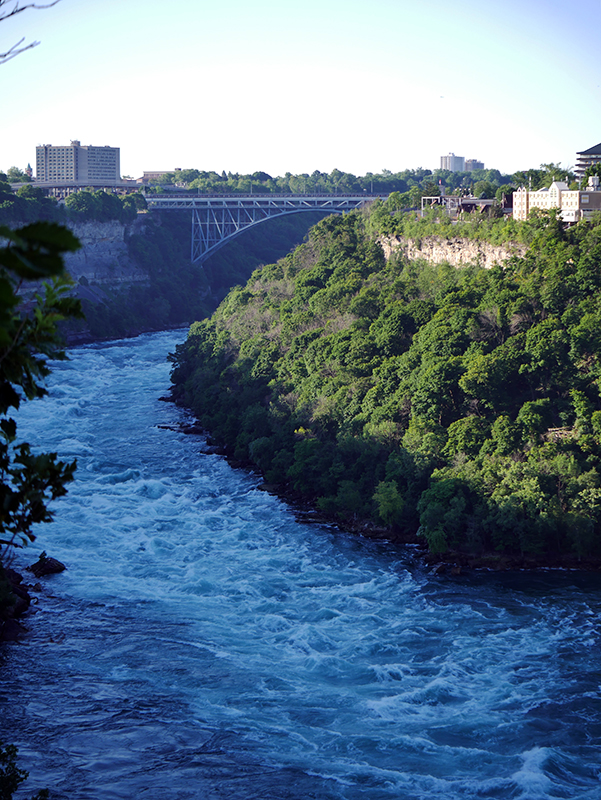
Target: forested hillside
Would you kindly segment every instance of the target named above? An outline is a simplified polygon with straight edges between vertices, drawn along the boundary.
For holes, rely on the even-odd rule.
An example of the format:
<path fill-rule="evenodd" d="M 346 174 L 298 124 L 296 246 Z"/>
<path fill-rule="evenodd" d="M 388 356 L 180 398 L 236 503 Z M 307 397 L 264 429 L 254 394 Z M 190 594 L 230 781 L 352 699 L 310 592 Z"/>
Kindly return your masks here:
<path fill-rule="evenodd" d="M 387 528 L 391 537 L 411 539 L 418 532 L 434 552 L 561 554 L 575 558 L 601 556 L 601 365 L 601 219 L 565 230 L 554 215 L 540 215 L 515 233 L 530 245 L 527 255 L 488 271 L 473 265 L 462 269 L 384 258 L 376 236 L 410 222 L 377 206 L 370 212 L 327 218 L 312 228 L 308 242 L 280 261 L 255 272 L 246 285 L 232 290 L 212 318 L 195 323 L 174 358 L 174 396 L 194 409 L 202 424 L 239 459 L 255 463 L 269 481 L 347 522 L 365 520 Z M 489 236 L 503 236 L 501 226 L 514 224 L 499 220 Z"/>

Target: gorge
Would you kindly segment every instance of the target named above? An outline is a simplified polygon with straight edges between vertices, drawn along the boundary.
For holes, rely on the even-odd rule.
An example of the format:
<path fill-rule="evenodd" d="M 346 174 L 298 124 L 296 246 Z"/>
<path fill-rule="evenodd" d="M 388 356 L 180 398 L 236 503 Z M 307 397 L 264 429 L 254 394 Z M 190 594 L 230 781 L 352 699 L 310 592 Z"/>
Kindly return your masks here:
<path fill-rule="evenodd" d="M 346 800 L 399 798 L 594 798 L 599 789 L 598 623 L 601 597 L 596 577 L 575 570 L 543 573 L 495 572 L 440 574 L 425 566 L 415 547 L 347 534 L 344 519 L 361 513 L 357 498 L 375 502 L 380 524 L 393 532 L 413 525 L 416 511 L 449 538 L 465 530 L 472 545 L 479 533 L 468 479 L 485 463 L 519 471 L 529 464 L 525 485 L 554 493 L 560 468 L 566 504 L 582 493 L 594 514 L 596 448 L 594 298 L 598 271 L 595 228 L 558 244 L 558 231 L 545 223 L 529 258 L 516 257 L 506 269 L 417 264 L 394 254 L 387 260 L 360 217 L 320 222 L 303 246 L 230 292 L 213 318 L 193 325 L 188 338 L 175 330 L 71 348 L 69 361 L 54 364 L 47 398 L 26 404 L 18 414 L 19 435 L 79 466 L 67 495 L 57 500 L 55 522 L 38 527 L 34 554 L 43 549 L 67 565 L 66 571 L 39 582 L 26 640 L 3 649 L 2 733 L 16 745 L 30 777 L 27 792 L 50 786 L 53 798 L 236 797 L 242 800 Z M 548 355 L 529 332 L 542 324 L 568 378 L 570 361 L 587 353 L 588 381 L 580 380 L 569 406 L 552 382 L 544 404 L 502 413 L 513 425 L 486 428 L 486 404 L 472 426 L 445 427 L 446 441 L 430 416 L 403 430 L 406 402 L 399 395 L 399 420 L 358 418 L 342 437 L 336 427 L 336 401 L 355 414 L 373 388 L 373 413 L 394 397 L 377 396 L 381 383 L 368 384 L 365 373 L 379 353 L 416 369 L 414 343 L 459 367 L 444 401 L 434 393 L 436 372 L 425 371 L 421 389 L 451 415 L 456 381 L 469 374 L 481 393 L 487 386 L 462 352 L 446 352 L 463 341 L 471 356 L 489 356 L 513 338 L 528 356 L 507 368 Z M 319 507 L 339 518 L 339 526 L 308 524 L 262 486 L 256 471 L 233 469 L 197 431 L 189 412 L 164 400 L 169 384 L 168 353 L 175 354 L 176 395 L 191 402 L 206 428 L 226 441 L 236 459 L 259 465 L 269 480 L 324 481 Z M 497 297 L 509 304 L 530 296 L 534 285 L 546 313 L 520 305 L 526 329 L 512 328 L 509 314 L 483 315 Z M 287 370 L 309 383 L 270 401 L 281 345 Z M 535 553 L 540 526 L 512 517 L 503 529 Z M 587 286 L 587 299 L 568 304 L 571 315 L 556 323 L 551 305 L 578 297 L 578 283 Z M 476 395 L 488 403 L 510 402 L 511 381 L 505 381 L 507 394 Z M 304 417 L 284 418 L 303 393 Z M 452 445 L 454 457 L 427 474 L 428 459 L 448 457 Z M 399 388 L 398 372 L 386 372 L 371 371 Z M 17 567 L 36 559 L 31 550 L 18 555 Z M 565 414 L 563 427 L 551 427 L 555 411 Z M 429 499 L 410 506 L 417 489 Z M 348 392 L 343 380 L 349 376 L 360 381 Z M 399 304 L 386 310 L 385 291 Z M 412 394 L 414 408 L 425 399 Z"/>

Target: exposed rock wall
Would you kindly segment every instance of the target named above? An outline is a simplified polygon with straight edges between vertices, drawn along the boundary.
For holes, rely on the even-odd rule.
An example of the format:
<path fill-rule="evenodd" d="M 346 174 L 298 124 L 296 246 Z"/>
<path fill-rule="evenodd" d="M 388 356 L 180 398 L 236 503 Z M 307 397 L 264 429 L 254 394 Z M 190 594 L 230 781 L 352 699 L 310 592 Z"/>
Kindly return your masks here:
<path fill-rule="evenodd" d="M 134 281 L 143 281 L 148 279 L 148 275 L 133 262 L 128 253 L 127 237 L 134 233 L 143 233 L 145 222 L 144 215 L 139 215 L 137 219 L 128 226 L 116 221 L 67 223 L 69 227 L 81 242 L 82 248 L 75 253 L 67 254 L 65 260 L 68 271 L 77 283 L 82 277 L 90 283 L 107 284 L 130 283 Z"/>
<path fill-rule="evenodd" d="M 460 266 L 468 264 L 478 264 L 488 269 L 503 262 L 511 256 L 523 256 L 528 249 L 526 245 L 516 244 L 494 245 L 484 241 L 462 238 L 452 238 L 448 239 L 434 236 L 430 236 L 420 239 L 404 239 L 400 237 L 388 237 L 380 239 L 386 258 L 390 258 L 392 254 L 400 252 L 411 260 L 422 259 L 434 263 L 447 262 L 454 266 Z"/>

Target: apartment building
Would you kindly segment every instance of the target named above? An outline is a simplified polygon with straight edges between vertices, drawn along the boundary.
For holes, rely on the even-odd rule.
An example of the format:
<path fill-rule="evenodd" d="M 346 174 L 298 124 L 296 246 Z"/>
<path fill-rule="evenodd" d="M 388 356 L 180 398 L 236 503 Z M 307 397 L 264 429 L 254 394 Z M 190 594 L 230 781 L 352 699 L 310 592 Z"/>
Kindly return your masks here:
<path fill-rule="evenodd" d="M 526 220 L 530 211 L 535 208 L 546 210 L 553 208 L 560 209 L 563 221 L 573 223 L 589 217 L 594 213 L 601 211 L 601 189 L 599 176 L 590 176 L 585 191 L 570 190 L 567 184 L 561 181 L 554 181 L 550 187 L 531 192 L 522 186 L 513 193 L 513 217 L 518 220 Z"/>
<path fill-rule="evenodd" d="M 74 140 L 67 146 L 40 145 L 36 147 L 36 182 L 47 182 L 68 183 L 72 185 L 113 185 L 121 181 L 120 172 L 120 149 L 108 146 L 82 146 L 79 140 Z"/>

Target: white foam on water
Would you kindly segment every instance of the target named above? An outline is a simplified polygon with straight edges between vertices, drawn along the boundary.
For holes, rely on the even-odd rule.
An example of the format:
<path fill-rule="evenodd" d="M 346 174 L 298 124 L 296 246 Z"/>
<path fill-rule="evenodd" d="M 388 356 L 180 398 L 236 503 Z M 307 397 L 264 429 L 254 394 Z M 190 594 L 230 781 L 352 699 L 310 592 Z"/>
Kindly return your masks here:
<path fill-rule="evenodd" d="M 428 575 L 409 553 L 299 522 L 280 500 L 257 490 L 258 476 L 232 470 L 220 456 L 204 454 L 197 438 L 176 431 L 184 412 L 157 399 L 167 391 L 168 367 L 163 358 L 178 340 L 172 333 L 74 350 L 71 362 L 56 365 L 47 399 L 24 406 L 18 429 L 39 447 L 78 457 L 79 470 L 67 496 L 56 503 L 56 522 L 41 527 L 30 560 L 42 549 L 66 563 L 69 570 L 46 581 L 29 641 L 12 649 L 6 667 L 12 690 L 5 727 L 24 754 L 36 786 L 50 785 L 66 798 L 75 768 L 82 796 L 105 800 L 115 797 L 178 798 L 197 785 L 201 796 L 248 798 L 342 800 L 526 798 L 584 798 L 599 788 L 601 757 L 594 748 L 582 749 L 600 731 L 601 707 L 597 696 L 600 590 L 573 586 L 568 580 L 488 577 L 448 579 Z"/>
<path fill-rule="evenodd" d="M 551 780 L 548 778 L 543 769 L 549 755 L 548 749 L 543 747 L 535 747 L 530 750 L 523 753 L 521 757 L 523 762 L 521 769 L 513 774 L 512 777 L 522 793 L 518 796 L 524 800 L 543 800 L 550 797 L 549 791 L 551 787 Z"/>

